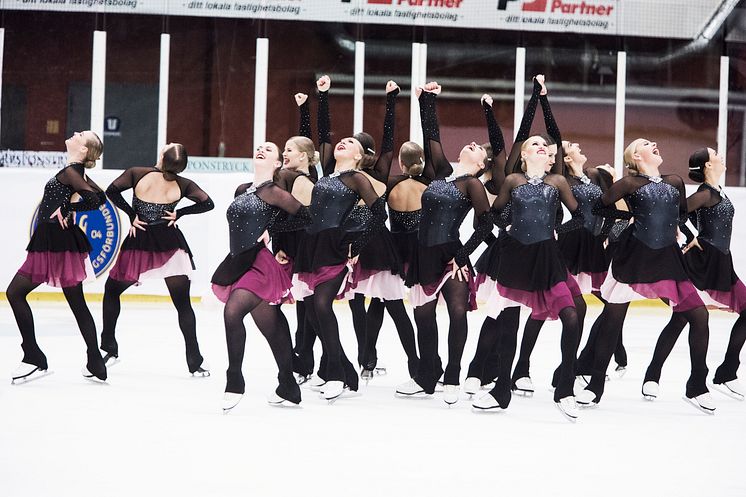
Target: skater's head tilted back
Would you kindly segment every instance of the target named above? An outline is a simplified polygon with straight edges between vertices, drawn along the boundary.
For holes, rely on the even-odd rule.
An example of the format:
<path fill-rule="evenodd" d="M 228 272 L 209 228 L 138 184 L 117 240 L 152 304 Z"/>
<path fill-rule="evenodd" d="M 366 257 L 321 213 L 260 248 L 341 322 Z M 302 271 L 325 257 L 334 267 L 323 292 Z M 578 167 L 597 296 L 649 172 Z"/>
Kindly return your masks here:
<path fill-rule="evenodd" d="M 630 175 L 643 174 L 649 176 L 660 176 L 658 169 L 663 160 L 661 156 L 656 143 L 650 140 L 643 138 L 638 138 L 630 143 L 626 148 L 623 155 L 625 165 Z"/>
<path fill-rule="evenodd" d="M 551 169 L 548 145 L 545 139 L 540 135 L 535 135 L 530 137 L 521 144 L 520 153 L 521 168 L 523 172 L 530 176 L 541 176 Z"/>
<path fill-rule="evenodd" d="M 186 169 L 188 161 L 188 155 L 184 146 L 179 143 L 169 143 L 162 149 L 159 162 L 156 167 L 160 169 L 164 178 L 169 181 L 174 181 L 179 173 L 183 172 Z"/>
<path fill-rule="evenodd" d="M 710 148 L 703 148 L 694 152 L 689 159 L 689 178 L 693 181 L 700 183 L 707 183 L 713 186 L 718 185 L 723 174 L 726 170 L 726 166 L 720 155 L 714 150 Z"/>
<path fill-rule="evenodd" d="M 94 168 L 103 151 L 103 144 L 97 134 L 89 130 L 80 132 L 76 132 L 69 138 L 65 141 L 68 163 L 81 163 L 87 168 Z"/>

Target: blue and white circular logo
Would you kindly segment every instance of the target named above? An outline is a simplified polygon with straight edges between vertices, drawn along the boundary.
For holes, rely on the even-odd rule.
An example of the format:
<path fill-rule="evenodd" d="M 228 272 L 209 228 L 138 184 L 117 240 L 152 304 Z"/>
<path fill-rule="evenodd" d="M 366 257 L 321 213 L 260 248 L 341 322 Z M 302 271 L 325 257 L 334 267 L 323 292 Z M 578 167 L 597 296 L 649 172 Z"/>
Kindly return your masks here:
<path fill-rule="evenodd" d="M 117 209 L 108 200 L 96 210 L 79 212 L 74 212 L 74 221 L 86 235 L 92 247 L 89 257 L 96 277 L 98 277 L 106 271 L 115 260 L 119 249 L 120 233 L 120 221 Z M 31 220 L 30 235 L 32 235 L 36 228 L 38 220 L 39 205 L 37 207 Z"/>

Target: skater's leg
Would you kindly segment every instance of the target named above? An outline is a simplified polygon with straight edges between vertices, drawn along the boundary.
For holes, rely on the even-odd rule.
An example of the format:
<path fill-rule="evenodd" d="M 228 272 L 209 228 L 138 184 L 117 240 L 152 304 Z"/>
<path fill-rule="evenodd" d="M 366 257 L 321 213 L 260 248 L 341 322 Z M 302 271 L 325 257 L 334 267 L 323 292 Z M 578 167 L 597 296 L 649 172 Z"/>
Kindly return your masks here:
<path fill-rule="evenodd" d="M 134 284 L 134 282 L 126 282 L 117 280 L 110 277 L 106 280 L 103 302 L 103 326 L 101 338 L 101 349 L 108 354 L 118 357 L 118 345 L 115 334 L 117 321 L 120 314 L 120 297 L 124 291 Z"/>
<path fill-rule="evenodd" d="M 411 377 L 415 376 L 418 368 L 419 360 L 417 353 L 414 330 L 413 326 L 402 300 L 393 300 L 389 301 L 385 301 L 385 306 L 388 313 L 394 322 L 399 338 L 408 360 L 408 370 Z"/>
<path fill-rule="evenodd" d="M 353 327 L 357 340 L 357 361 L 359 365 L 363 366 L 363 358 L 365 351 L 366 322 L 365 297 L 363 294 L 356 293 L 353 298 L 348 301 L 349 307 L 352 314 Z"/>
<path fill-rule="evenodd" d="M 469 287 L 467 282 L 450 279 L 442 286 L 442 291 L 450 319 L 448 338 L 448 362 L 444 376 L 444 385 L 459 385 L 461 362 L 468 332 L 467 315 L 469 303 Z"/>
<path fill-rule="evenodd" d="M 203 358 L 200 352 L 196 332 L 196 318 L 191 304 L 190 295 L 190 281 L 186 275 L 165 278 L 166 285 L 178 314 L 179 325 L 185 341 L 186 356 L 188 368 L 191 374 L 196 372 L 203 363 Z"/>
<path fill-rule="evenodd" d="M 727 348 L 723 362 L 716 370 L 713 381 L 717 385 L 737 379 L 737 373 L 740 363 L 740 354 L 746 340 L 746 310 L 740 314 L 731 331 L 729 342 Z"/>
<path fill-rule="evenodd" d="M 427 393 L 433 393 L 436 383 L 442 372 L 439 362 L 438 351 L 438 332 L 436 318 L 437 299 L 414 309 L 414 317 L 417 328 L 420 357 L 419 365 L 417 373 L 414 379 L 423 389 Z"/>
<path fill-rule="evenodd" d="M 22 349 L 24 353 L 22 362 L 36 366 L 43 370 L 47 370 L 48 366 L 46 357 L 40 349 L 36 340 L 33 316 L 32 311 L 27 301 L 27 297 L 29 293 L 39 286 L 26 277 L 20 274 L 16 274 L 10 284 L 6 291 L 6 295 L 9 302 L 22 338 Z"/>
<path fill-rule="evenodd" d="M 74 286 L 62 288 L 62 290 L 70 308 L 73 313 L 87 348 L 87 370 L 101 380 L 106 380 L 107 376 L 106 370 L 103 359 L 98 349 L 98 343 L 95 323 L 86 303 L 84 298 L 82 282 Z"/>
<path fill-rule="evenodd" d="M 375 369 L 377 362 L 377 355 L 376 346 L 383 320 L 383 316 L 385 305 L 383 301 L 377 298 L 372 298 L 366 312 L 365 327 L 365 340 L 362 361 L 362 365 L 363 369 L 370 371 Z"/>
<path fill-rule="evenodd" d="M 681 313 L 674 312 L 671 317 L 668 323 L 661 332 L 657 341 L 651 361 L 645 373 L 644 382 L 653 381 L 659 383 L 663 365 L 665 361 L 673 349 L 676 342 L 687 323 L 686 317 Z"/>
<path fill-rule="evenodd" d="M 255 307 L 263 302 L 261 298 L 249 291 L 242 289 L 237 289 L 232 291 L 224 308 L 224 320 L 229 364 L 226 373 L 227 378 L 225 392 L 243 394 L 245 389 L 244 379 L 242 373 L 242 365 L 245 348 L 246 334 L 244 319 Z"/>

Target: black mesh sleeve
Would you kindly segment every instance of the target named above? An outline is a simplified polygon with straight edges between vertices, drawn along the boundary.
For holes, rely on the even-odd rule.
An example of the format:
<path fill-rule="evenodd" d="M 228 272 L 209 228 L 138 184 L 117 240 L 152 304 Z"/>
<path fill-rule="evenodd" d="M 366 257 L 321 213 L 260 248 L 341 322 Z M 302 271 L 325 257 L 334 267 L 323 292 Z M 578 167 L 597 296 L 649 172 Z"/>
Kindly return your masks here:
<path fill-rule="evenodd" d="M 319 136 L 319 146 L 320 158 L 322 169 L 325 175 L 330 175 L 334 169 L 334 156 L 330 133 L 331 133 L 331 122 L 328 95 L 328 91 L 319 92 L 319 99 L 317 121 L 317 125 Z"/>
<path fill-rule="evenodd" d="M 118 208 L 127 214 L 131 222 L 135 219 L 136 213 L 130 204 L 126 201 L 122 195 L 122 192 L 132 188 L 135 184 L 134 171 L 133 169 L 126 170 L 110 184 L 106 190 L 106 194 L 113 204 Z"/>
<path fill-rule="evenodd" d="M 491 232 L 492 231 L 493 223 L 491 212 L 487 210 L 477 217 L 477 224 L 473 233 L 469 239 L 457 252 L 454 258 L 458 267 L 462 267 L 468 264 L 469 257 Z"/>
<path fill-rule="evenodd" d="M 299 136 L 303 136 L 311 139 L 311 124 L 310 107 L 307 99 L 299 108 L 300 114 L 299 132 Z"/>
<path fill-rule="evenodd" d="M 207 193 L 205 192 L 194 182 L 185 178 L 178 178 L 179 184 L 182 189 L 182 195 L 190 200 L 194 202 L 194 204 L 183 208 L 177 209 L 176 214 L 177 220 L 185 215 L 196 214 L 211 211 L 214 207 L 214 203 Z"/>

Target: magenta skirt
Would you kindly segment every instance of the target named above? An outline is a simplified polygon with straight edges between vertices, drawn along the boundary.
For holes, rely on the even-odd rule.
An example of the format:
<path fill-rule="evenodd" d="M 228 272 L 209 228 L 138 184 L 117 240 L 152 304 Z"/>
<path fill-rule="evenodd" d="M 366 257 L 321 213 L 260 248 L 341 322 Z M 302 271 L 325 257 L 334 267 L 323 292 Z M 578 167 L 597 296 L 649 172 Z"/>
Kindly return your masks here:
<path fill-rule="evenodd" d="M 648 283 L 625 283 L 617 281 L 610 270 L 601 288 L 602 297 L 610 303 L 627 303 L 632 301 L 650 299 L 662 299 L 668 301 L 674 312 L 684 312 L 705 305 L 696 288 L 689 280 L 678 281 L 674 280 L 664 280 Z"/>
<path fill-rule="evenodd" d="M 537 320 L 555 320 L 559 318 L 559 312 L 568 307 L 574 307 L 574 298 L 581 296 L 582 292 L 574 277 L 568 271 L 566 280 L 557 283 L 547 290 L 538 290 L 530 291 L 506 287 L 488 276 L 481 274 L 477 276 L 478 297 L 486 301 L 487 305 L 487 315 L 495 319 L 506 308 L 518 306 L 523 306 L 531 309 L 531 318 Z"/>
<path fill-rule="evenodd" d="M 28 252 L 26 259 L 17 272 L 30 280 L 35 284 L 45 283 L 51 286 L 63 288 L 75 286 L 89 278 L 94 278 L 94 272 L 87 252 L 54 252 L 48 251 L 46 252 Z"/>
<path fill-rule="evenodd" d="M 746 286 L 738 279 L 732 286 L 729 291 L 721 291 L 708 289 L 703 291 L 700 289 L 699 294 L 705 304 L 709 308 L 713 308 L 741 314 L 746 308 Z"/>
<path fill-rule="evenodd" d="M 252 292 L 263 300 L 272 304 L 277 304 L 294 301 L 291 291 L 291 278 L 281 264 L 279 264 L 269 250 L 262 248 L 257 254 L 252 267 L 241 276 L 236 282 L 229 286 L 212 285 L 213 292 L 220 301 L 226 303 L 234 290 L 240 289 Z"/>
<path fill-rule="evenodd" d="M 310 272 L 300 272 L 295 274 L 294 279 L 294 287 L 299 293 L 298 298 L 303 299 L 314 294 L 317 286 L 333 279 L 340 275 L 344 271 L 348 271 L 338 290 L 336 296 L 337 299 L 348 299 L 355 292 L 350 292 L 353 287 L 352 272 L 349 267 L 348 261 L 338 264 L 320 267 L 314 271 Z"/>

